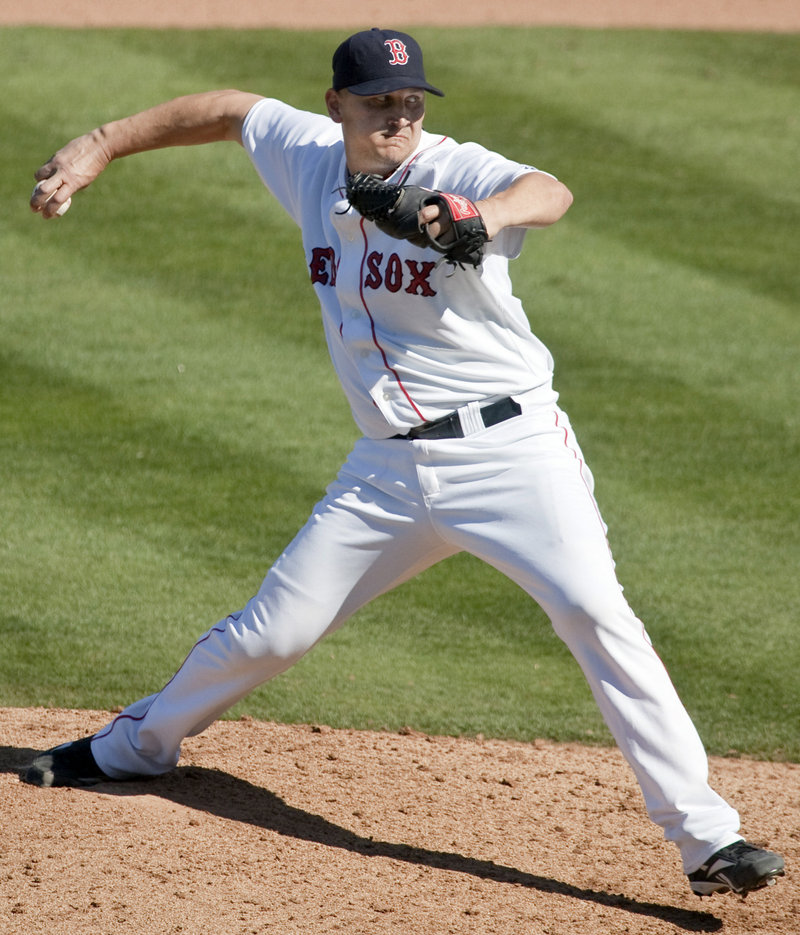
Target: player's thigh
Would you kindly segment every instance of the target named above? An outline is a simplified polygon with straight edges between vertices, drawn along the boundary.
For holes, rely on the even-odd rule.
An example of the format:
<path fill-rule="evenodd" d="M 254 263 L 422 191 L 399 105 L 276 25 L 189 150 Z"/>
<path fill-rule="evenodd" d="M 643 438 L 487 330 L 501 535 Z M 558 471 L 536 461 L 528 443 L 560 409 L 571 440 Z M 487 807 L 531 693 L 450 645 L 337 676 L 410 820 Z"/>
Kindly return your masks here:
<path fill-rule="evenodd" d="M 388 452 L 386 444 L 370 442 L 358 446 L 294 540 L 270 569 L 255 600 L 254 613 L 273 628 L 280 626 L 288 637 L 307 644 L 335 628 L 365 604 L 457 550 L 442 538 L 429 521 L 422 499 L 415 491 L 416 473 L 410 460 L 404 465 L 405 445 Z"/>
<path fill-rule="evenodd" d="M 574 607 L 587 609 L 619 602 L 621 596 L 606 535 L 606 529 L 594 497 L 592 477 L 564 413 L 557 409 L 539 414 L 535 418 L 515 420 L 497 427 L 493 455 L 484 454 L 484 463 L 495 466 L 492 475 L 454 486 L 449 509 L 452 544 L 481 557 L 518 583 L 553 617 Z M 478 452 L 491 441 L 492 428 L 478 443 Z"/>

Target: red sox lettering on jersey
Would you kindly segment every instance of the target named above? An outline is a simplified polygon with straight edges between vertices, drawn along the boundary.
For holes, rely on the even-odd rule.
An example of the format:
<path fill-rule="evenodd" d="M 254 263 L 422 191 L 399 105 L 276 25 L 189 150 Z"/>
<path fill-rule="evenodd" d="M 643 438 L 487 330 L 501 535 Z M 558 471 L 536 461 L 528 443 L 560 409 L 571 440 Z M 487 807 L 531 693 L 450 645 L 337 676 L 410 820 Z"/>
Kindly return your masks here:
<path fill-rule="evenodd" d="M 386 257 L 382 252 L 372 251 L 366 256 L 364 284 L 365 288 L 375 290 L 385 287 L 390 293 L 397 293 L 403 288 L 407 294 L 431 298 L 437 294 L 430 281 L 430 276 L 436 266 L 436 261 L 419 261 L 409 258 L 401 259 L 397 253 L 393 252 Z M 312 255 L 309 264 L 311 283 L 334 287 L 337 283 L 337 273 L 339 262 L 333 247 L 316 247 L 311 250 Z"/>

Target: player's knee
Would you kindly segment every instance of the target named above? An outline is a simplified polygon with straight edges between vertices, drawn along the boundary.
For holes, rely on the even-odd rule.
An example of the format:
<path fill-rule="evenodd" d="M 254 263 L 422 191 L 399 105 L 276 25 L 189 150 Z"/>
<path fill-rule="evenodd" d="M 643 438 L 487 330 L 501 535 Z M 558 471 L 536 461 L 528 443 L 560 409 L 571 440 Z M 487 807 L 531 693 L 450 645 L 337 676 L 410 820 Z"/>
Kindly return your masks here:
<path fill-rule="evenodd" d="M 600 632 L 606 629 L 617 631 L 628 626 L 637 626 L 638 622 L 622 595 L 621 590 L 576 588 L 569 593 L 564 593 L 549 615 L 555 631 L 567 643 L 572 635 L 588 630 Z"/>
<path fill-rule="evenodd" d="M 286 669 L 304 655 L 319 639 L 327 629 L 328 622 L 319 616 L 311 615 L 300 621 L 268 614 L 257 602 L 252 602 L 239 614 L 229 616 L 224 623 L 232 662 L 236 657 L 241 665 L 255 664 L 259 665 L 268 659 Z"/>

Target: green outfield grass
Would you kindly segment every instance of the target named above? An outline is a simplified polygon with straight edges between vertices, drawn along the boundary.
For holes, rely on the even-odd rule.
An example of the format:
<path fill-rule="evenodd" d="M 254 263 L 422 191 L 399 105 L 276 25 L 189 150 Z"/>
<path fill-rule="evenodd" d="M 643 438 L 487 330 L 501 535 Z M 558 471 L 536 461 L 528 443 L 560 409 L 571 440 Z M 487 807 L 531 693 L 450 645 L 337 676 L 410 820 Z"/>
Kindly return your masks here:
<path fill-rule="evenodd" d="M 333 475 L 357 435 L 327 356 L 297 232 L 261 187 L 242 150 L 228 144 L 140 155 L 113 165 L 59 222 L 45 224 L 26 209 L 34 169 L 66 140 L 107 120 L 178 94 L 218 87 L 241 87 L 319 110 L 338 33 L 4 30 L 0 34 L 4 79 L 0 184 L 2 270 L 0 367 L 0 704 L 113 708 L 159 688 L 203 630 L 245 603 Z M 711 751 L 800 761 L 800 574 L 798 231 L 800 227 L 800 37 L 636 31 L 419 29 L 430 78 L 448 97 L 430 102 L 427 128 L 482 143 L 559 175 L 576 194 L 570 214 L 551 230 L 532 233 L 512 271 L 536 331 L 556 357 L 556 383 L 592 467 L 619 574 Z M 283 721 L 606 743 L 610 740 L 577 667 L 537 607 L 496 571 L 460 555 L 370 606 L 287 674 L 255 692 L 232 712 Z"/>

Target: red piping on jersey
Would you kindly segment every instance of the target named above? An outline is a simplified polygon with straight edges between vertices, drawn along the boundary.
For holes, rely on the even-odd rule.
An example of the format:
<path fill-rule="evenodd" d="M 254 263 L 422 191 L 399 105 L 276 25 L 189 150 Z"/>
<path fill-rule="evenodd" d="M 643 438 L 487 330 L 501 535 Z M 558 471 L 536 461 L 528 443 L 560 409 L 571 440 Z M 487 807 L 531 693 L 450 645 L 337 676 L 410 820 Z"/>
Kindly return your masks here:
<path fill-rule="evenodd" d="M 444 143 L 448 138 L 447 136 L 443 136 L 435 143 L 428 147 L 420 151 L 409 160 L 399 179 L 397 184 L 403 184 L 408 175 L 413 164 L 422 154 Z"/>
<path fill-rule="evenodd" d="M 359 287 L 360 298 L 365 311 L 370 320 L 373 341 L 376 347 L 380 351 L 385 367 L 394 377 L 398 385 L 416 414 L 424 422 L 425 418 L 410 396 L 396 370 L 390 366 L 385 353 L 378 340 L 374 319 L 366 302 L 363 289 L 364 275 L 364 266 L 367 256 L 368 240 L 363 217 L 360 223 L 362 234 L 364 238 L 364 253 L 362 257 Z M 400 176 L 397 184 L 403 184 L 409 173 L 413 164 L 423 153 L 444 143 L 449 137 L 443 136 L 433 145 L 422 150 L 410 159 Z M 340 334 L 342 330 L 340 326 Z"/>
<path fill-rule="evenodd" d="M 360 220 L 360 226 L 364 240 L 364 252 L 362 257 L 359 281 L 359 295 L 364 309 L 370 321 L 373 343 L 380 352 L 386 369 L 392 374 L 405 397 L 422 422 L 427 421 L 408 393 L 398 373 L 389 363 L 385 352 L 378 339 L 375 322 L 366 301 L 364 293 L 364 271 L 369 243 L 365 227 L 365 220 L 362 216 Z"/>
<path fill-rule="evenodd" d="M 362 257 L 359 287 L 360 298 L 365 311 L 370 320 L 373 342 L 381 354 L 385 368 L 392 374 L 405 397 L 420 420 L 424 422 L 425 418 L 416 405 L 406 389 L 398 373 L 389 363 L 384 350 L 378 341 L 374 318 L 370 311 L 365 298 L 363 289 L 364 275 L 364 268 L 367 256 L 368 240 L 363 218 L 359 221 L 364 241 L 364 252 Z M 397 183 L 402 184 L 407 177 L 413 164 L 423 153 L 444 143 L 449 137 L 443 136 L 435 143 L 419 152 L 408 161 Z M 343 334 L 343 325 L 340 324 L 339 333 Z"/>

